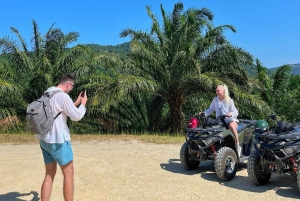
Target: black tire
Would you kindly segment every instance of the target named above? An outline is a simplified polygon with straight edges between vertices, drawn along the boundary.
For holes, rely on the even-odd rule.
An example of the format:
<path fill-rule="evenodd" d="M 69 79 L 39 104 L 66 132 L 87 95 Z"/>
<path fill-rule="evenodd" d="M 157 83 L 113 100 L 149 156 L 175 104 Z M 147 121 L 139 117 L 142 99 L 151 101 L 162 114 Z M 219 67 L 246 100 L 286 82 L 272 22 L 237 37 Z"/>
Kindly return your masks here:
<path fill-rule="evenodd" d="M 260 157 L 257 153 L 256 151 L 251 153 L 248 159 L 248 163 L 247 168 L 248 175 L 251 180 L 256 186 L 261 185 L 267 184 L 269 182 L 271 175 L 271 173 L 267 172 L 260 163 Z M 299 186 L 299 183 L 298 184 Z"/>
<path fill-rule="evenodd" d="M 231 180 L 235 177 L 237 169 L 237 157 L 235 153 L 231 148 L 227 147 L 222 147 L 218 152 L 215 159 L 215 163 L 214 165 L 217 176 L 222 180 L 226 180 L 227 181 Z"/>
<path fill-rule="evenodd" d="M 189 147 L 187 142 L 185 142 L 182 146 L 180 152 L 180 159 L 181 163 L 185 169 L 189 170 L 193 170 L 197 168 L 199 166 L 200 162 L 201 161 L 198 161 L 192 158 L 192 157 L 189 153 Z"/>
<path fill-rule="evenodd" d="M 300 191 L 300 167 L 298 167 L 297 172 L 297 180 L 298 188 Z"/>

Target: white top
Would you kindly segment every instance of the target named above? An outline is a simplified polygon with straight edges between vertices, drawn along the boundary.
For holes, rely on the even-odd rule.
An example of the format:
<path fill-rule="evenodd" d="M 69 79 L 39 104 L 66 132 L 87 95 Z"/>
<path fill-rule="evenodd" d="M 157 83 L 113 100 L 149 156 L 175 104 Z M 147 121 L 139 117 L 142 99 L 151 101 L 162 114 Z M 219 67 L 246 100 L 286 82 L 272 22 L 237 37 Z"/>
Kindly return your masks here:
<path fill-rule="evenodd" d="M 48 143 L 62 143 L 66 141 L 70 141 L 71 140 L 70 133 L 69 129 L 67 125 L 67 116 L 68 116 L 74 121 L 78 121 L 82 119 L 86 111 L 85 105 L 81 105 L 78 107 L 75 106 L 73 101 L 67 93 L 64 93 L 62 89 L 53 86 L 47 89 L 46 92 L 48 92 L 60 90 L 63 92 L 62 93 L 58 93 L 53 96 L 50 100 L 50 107 L 53 112 L 53 117 L 55 117 L 58 113 L 62 111 L 62 112 L 55 120 L 52 128 L 49 132 L 48 134 L 44 135 L 36 134 L 36 137 Z"/>
<path fill-rule="evenodd" d="M 238 117 L 238 111 L 234 104 L 233 100 L 231 98 L 228 102 L 228 104 L 227 105 L 224 98 L 222 101 L 221 101 L 218 96 L 216 96 L 211 103 L 209 108 L 205 111 L 205 116 L 209 116 L 210 115 L 214 112 L 216 112 L 216 117 L 218 117 L 222 115 L 226 115 L 229 113 L 231 113 L 232 117 L 226 118 L 225 121 L 227 123 L 234 121 L 238 122 L 237 115 Z"/>

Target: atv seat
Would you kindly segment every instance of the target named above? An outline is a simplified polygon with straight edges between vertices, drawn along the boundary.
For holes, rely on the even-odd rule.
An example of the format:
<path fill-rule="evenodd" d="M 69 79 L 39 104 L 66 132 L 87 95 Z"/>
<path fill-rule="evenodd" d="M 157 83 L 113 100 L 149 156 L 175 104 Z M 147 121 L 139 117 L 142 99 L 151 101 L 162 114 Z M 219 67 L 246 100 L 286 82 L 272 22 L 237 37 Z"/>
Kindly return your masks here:
<path fill-rule="evenodd" d="M 277 123 L 277 127 L 275 131 L 275 132 L 280 134 L 284 132 L 290 131 L 294 129 L 294 125 L 291 123 L 284 121 L 278 121 Z"/>
<path fill-rule="evenodd" d="M 248 124 L 253 125 L 256 123 L 256 120 L 243 119 L 239 119 L 239 122 Z"/>
<path fill-rule="evenodd" d="M 300 134 L 298 133 L 289 133 L 287 134 L 279 134 L 281 135 L 275 134 L 270 134 L 268 137 L 272 139 L 285 140 L 285 139 L 294 140 L 300 140 Z"/>
<path fill-rule="evenodd" d="M 211 126 L 209 127 L 214 126 L 219 125 L 219 124 L 217 120 L 210 117 L 206 117 L 203 123 L 205 127 L 207 126 Z"/>
<path fill-rule="evenodd" d="M 221 132 L 225 130 L 225 127 L 221 127 L 217 128 L 204 128 L 206 129 L 200 128 L 195 128 L 187 129 L 194 134 L 199 134 L 212 133 L 216 133 Z"/>

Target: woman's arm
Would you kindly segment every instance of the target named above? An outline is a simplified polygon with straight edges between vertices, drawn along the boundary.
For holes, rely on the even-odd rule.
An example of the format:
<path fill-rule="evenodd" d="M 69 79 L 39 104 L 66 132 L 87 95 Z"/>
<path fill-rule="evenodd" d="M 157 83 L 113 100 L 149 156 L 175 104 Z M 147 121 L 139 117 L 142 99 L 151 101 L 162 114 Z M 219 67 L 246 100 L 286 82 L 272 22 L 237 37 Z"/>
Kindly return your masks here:
<path fill-rule="evenodd" d="M 206 117 L 210 115 L 215 111 L 217 106 L 216 107 L 217 102 L 216 101 L 216 96 L 211 103 L 209 108 L 205 111 L 205 115 Z"/>
<path fill-rule="evenodd" d="M 233 100 L 231 99 L 229 103 L 229 113 L 232 115 L 229 117 L 237 118 L 238 114 L 238 112 L 237 108 L 236 108 Z"/>

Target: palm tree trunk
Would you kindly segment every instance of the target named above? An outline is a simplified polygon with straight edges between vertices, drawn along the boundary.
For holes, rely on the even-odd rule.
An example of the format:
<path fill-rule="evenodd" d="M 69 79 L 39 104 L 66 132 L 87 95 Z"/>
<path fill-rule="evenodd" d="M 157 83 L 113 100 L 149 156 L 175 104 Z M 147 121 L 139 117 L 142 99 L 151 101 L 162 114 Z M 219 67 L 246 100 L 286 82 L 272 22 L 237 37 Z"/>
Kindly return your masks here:
<path fill-rule="evenodd" d="M 178 88 L 175 93 L 171 93 L 170 98 L 170 99 L 168 102 L 170 109 L 170 120 L 171 126 L 170 124 L 171 129 L 171 133 L 174 134 L 182 132 L 183 125 L 183 121 L 182 108 L 184 101 L 184 99 L 181 93 L 179 93 Z"/>

